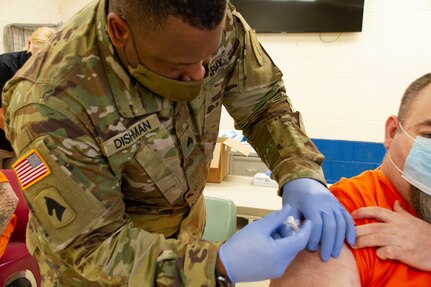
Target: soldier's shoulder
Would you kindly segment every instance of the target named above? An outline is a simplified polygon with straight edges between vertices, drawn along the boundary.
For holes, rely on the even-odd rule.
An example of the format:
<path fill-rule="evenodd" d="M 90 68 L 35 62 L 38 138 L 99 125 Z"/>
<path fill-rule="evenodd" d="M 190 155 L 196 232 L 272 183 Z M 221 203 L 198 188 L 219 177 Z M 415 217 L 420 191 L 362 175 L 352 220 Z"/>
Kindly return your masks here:
<path fill-rule="evenodd" d="M 52 38 L 37 54 L 33 55 L 30 59 L 19 72 L 16 76 L 35 82 L 42 84 L 51 84 L 55 85 L 57 81 L 62 81 L 69 75 L 80 70 L 85 70 L 86 66 L 85 59 L 93 56 L 97 56 L 98 52 L 97 32 L 94 19 L 95 15 L 93 9 L 85 9 L 62 25 L 56 32 Z"/>

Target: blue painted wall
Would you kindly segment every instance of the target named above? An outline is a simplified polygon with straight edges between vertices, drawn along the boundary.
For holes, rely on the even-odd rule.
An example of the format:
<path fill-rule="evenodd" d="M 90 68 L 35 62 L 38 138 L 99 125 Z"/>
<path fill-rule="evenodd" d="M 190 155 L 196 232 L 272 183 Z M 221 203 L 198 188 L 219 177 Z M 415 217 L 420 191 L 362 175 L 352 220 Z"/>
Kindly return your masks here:
<path fill-rule="evenodd" d="M 366 170 L 374 169 L 380 165 L 386 151 L 382 143 L 353 141 L 320 139 L 312 139 L 313 143 L 317 146 L 321 153 L 325 155 L 325 160 L 322 167 L 327 181 L 329 183 L 335 183 L 342 177 L 351 177 L 357 175 Z"/>

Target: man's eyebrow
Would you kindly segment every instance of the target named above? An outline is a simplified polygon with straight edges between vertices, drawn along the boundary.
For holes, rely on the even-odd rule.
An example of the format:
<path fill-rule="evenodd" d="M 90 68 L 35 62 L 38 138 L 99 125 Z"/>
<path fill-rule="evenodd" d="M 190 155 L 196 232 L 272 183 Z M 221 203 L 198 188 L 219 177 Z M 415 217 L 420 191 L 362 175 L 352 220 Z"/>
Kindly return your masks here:
<path fill-rule="evenodd" d="M 427 119 L 423 121 L 422 121 L 417 125 L 421 126 L 431 126 L 431 119 Z"/>

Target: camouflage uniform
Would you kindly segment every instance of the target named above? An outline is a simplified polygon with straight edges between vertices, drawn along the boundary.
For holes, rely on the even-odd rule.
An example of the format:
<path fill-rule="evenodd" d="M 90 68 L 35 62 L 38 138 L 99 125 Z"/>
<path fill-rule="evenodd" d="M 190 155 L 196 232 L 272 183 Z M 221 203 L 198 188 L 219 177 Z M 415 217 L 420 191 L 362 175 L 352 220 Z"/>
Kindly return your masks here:
<path fill-rule="evenodd" d="M 323 157 L 305 134 L 299 113 L 293 111 L 284 89 L 282 74 L 263 50 L 252 31 L 238 13 L 229 8 L 220 47 L 208 66 L 209 75 L 201 94 L 191 102 L 172 102 L 153 93 L 131 78 L 121 65 L 108 38 L 106 27 L 105 0 L 90 4 L 61 28 L 51 43 L 27 64 L 6 87 L 4 101 L 8 137 L 20 158 L 17 163 L 29 162 L 44 170 L 29 181 L 20 178 L 31 212 L 27 241 L 29 250 L 39 261 L 45 286 L 215 286 L 214 269 L 220 244 L 200 240 L 205 224 L 205 209 L 202 194 L 217 137 L 222 103 L 234 118 L 236 127 L 241 129 L 281 185 L 294 178 L 307 177 L 324 181 L 320 166 Z"/>

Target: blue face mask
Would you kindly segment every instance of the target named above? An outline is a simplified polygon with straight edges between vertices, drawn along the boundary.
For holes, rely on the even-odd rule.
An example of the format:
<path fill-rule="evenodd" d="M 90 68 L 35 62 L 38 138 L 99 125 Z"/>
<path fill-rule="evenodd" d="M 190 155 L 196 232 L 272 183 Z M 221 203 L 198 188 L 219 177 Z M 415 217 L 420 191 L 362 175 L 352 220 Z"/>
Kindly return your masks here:
<path fill-rule="evenodd" d="M 401 130 L 410 138 L 414 141 L 414 143 L 405 161 L 403 172 L 398 168 L 392 160 L 390 153 L 389 155 L 390 160 L 395 167 L 401 172 L 403 178 L 408 182 L 419 189 L 423 192 L 431 196 L 431 139 L 426 138 L 418 136 L 414 139 L 406 132 L 400 124 Z"/>

